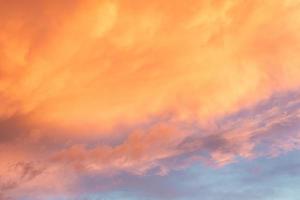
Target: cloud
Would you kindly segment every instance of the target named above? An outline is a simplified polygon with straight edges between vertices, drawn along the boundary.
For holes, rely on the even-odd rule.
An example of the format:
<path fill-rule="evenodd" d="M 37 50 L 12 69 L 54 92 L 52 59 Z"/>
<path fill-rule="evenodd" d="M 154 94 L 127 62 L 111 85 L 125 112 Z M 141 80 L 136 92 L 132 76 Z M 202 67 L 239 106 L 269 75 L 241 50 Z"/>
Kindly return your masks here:
<path fill-rule="evenodd" d="M 275 96 L 267 101 L 260 103 L 255 107 L 248 110 L 241 111 L 233 115 L 221 119 L 208 129 L 196 128 L 192 126 L 185 127 L 176 123 L 166 122 L 162 125 L 160 124 L 152 126 L 148 131 L 144 132 L 131 133 L 126 140 L 122 143 L 113 147 L 97 146 L 94 148 L 87 148 L 83 146 L 74 146 L 69 149 L 59 153 L 58 158 L 64 160 L 66 159 L 78 165 L 75 166 L 85 165 L 86 170 L 98 170 L 111 169 L 123 170 L 135 174 L 145 174 L 156 168 L 158 169 L 157 174 L 163 175 L 167 174 L 170 170 L 177 170 L 196 162 L 202 162 L 214 166 L 222 166 L 236 161 L 237 158 L 253 159 L 262 156 L 275 156 L 293 150 L 299 149 L 299 128 L 298 124 L 299 118 L 299 104 L 294 100 L 299 98 L 295 93 L 288 93 Z"/>
<path fill-rule="evenodd" d="M 30 114 L 30 123 L 46 126 L 58 126 L 69 129 L 95 129 L 105 135 L 107 129 L 122 124 L 134 124 L 146 119 L 150 116 L 164 112 L 176 112 L 178 117 L 197 120 L 203 123 L 209 119 L 231 112 L 264 99 L 275 91 L 298 86 L 299 62 L 295 53 L 299 47 L 299 38 L 297 32 L 298 22 L 292 19 L 297 18 L 297 7 L 290 3 L 269 1 L 265 4 L 260 4 L 256 1 L 240 3 L 225 1 L 221 3 L 213 3 L 209 1 L 198 2 L 192 1 L 183 8 L 178 1 L 172 6 L 157 1 L 142 4 L 123 1 L 91 1 L 86 3 L 76 2 L 71 4 L 67 1 L 59 4 L 54 2 L 19 4 L 13 2 L 2 6 L 2 10 L 10 10 L 11 15 L 3 11 L 1 37 L 1 44 L 3 48 L 1 69 L 3 75 L 1 79 L 2 115 L 7 116 L 17 112 Z M 281 16 L 280 20 L 272 20 L 277 16 Z M 139 8 L 139 12 L 132 11 Z"/>
<path fill-rule="evenodd" d="M 12 171 L 14 177 L 9 177 L 6 172 L 5 176 L 7 177 L 1 177 L 1 181 L 0 191 L 2 192 L 8 190 L 14 189 L 14 188 L 18 187 L 18 185 L 22 184 L 27 181 L 29 181 L 37 176 L 43 172 L 43 168 L 37 165 L 38 164 L 28 163 L 16 163 L 10 167 L 11 173 Z"/>
<path fill-rule="evenodd" d="M 136 174 L 143 174 L 149 170 L 157 166 L 156 162 L 162 159 L 170 157 L 178 154 L 177 150 L 173 148 L 181 141 L 180 134 L 184 135 L 177 130 L 169 126 L 159 124 L 151 127 L 147 132 L 140 130 L 135 133 L 131 133 L 123 143 L 114 147 L 108 146 L 103 146 L 99 145 L 94 148 L 87 148 L 83 145 L 75 145 L 58 153 L 52 158 L 56 161 L 66 161 L 66 164 L 72 164 L 76 169 L 100 172 L 104 171 L 108 173 L 115 170 L 127 171 Z"/>
<path fill-rule="evenodd" d="M 300 26 L 298 2 L 291 0 L 261 2 L 257 0 L 238 2 L 229 1 L 189 0 L 185 2 L 177 0 L 171 2 L 154 0 L 150 2 L 120 0 L 80 1 L 21 1 L 0 2 L 0 156 L 0 173 L 5 175 L 11 163 L 40 163 L 48 169 L 27 179 L 26 166 L 31 174 L 36 168 L 23 164 L 17 181 L 7 182 L 5 188 L 26 193 L 34 193 L 32 188 L 39 186 L 40 195 L 51 192 L 50 185 L 67 170 L 69 175 L 54 189 L 63 193 L 72 193 L 73 182 L 86 174 L 99 174 L 114 177 L 121 173 L 143 176 L 150 174 L 165 176 L 174 171 L 183 169 L 195 163 L 204 163 L 213 167 L 222 167 L 241 159 L 252 159 L 262 156 L 277 156 L 299 148 L 299 110 L 300 62 L 299 58 L 300 38 L 298 32 Z"/>
<path fill-rule="evenodd" d="M 273 157 L 291 151 L 296 150 L 300 148 L 299 139 L 299 102 L 294 100 L 299 98 L 298 92 L 277 95 L 264 102 L 262 102 L 255 107 L 234 114 L 220 119 L 208 129 L 204 129 L 200 127 L 188 126 L 176 122 L 168 121 L 151 126 L 145 130 L 145 128 L 129 134 L 127 138 L 121 143 L 114 146 L 100 145 L 89 147 L 82 145 L 74 145 L 57 153 L 54 157 L 55 162 L 62 162 L 76 170 L 83 172 L 106 174 L 114 175 L 120 172 L 125 172 L 138 175 L 155 174 L 163 176 L 168 174 L 170 171 L 183 169 L 195 163 L 203 163 L 210 166 L 219 167 L 235 162 L 238 158 L 249 159 L 254 159 L 263 156 Z"/>
<path fill-rule="evenodd" d="M 11 117 L 6 119 L 0 120 L 0 128 L 1 132 L 0 139 L 0 143 L 4 143 L 11 142 L 23 136 L 24 136 L 26 128 L 26 127 L 24 124 L 21 116 L 13 116 Z"/>

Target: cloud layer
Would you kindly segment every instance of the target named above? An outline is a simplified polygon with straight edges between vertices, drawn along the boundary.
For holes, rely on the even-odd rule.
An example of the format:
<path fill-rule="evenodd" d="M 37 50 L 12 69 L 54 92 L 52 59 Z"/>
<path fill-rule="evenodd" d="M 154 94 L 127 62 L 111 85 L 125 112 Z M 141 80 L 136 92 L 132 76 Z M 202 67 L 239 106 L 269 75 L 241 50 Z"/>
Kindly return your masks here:
<path fill-rule="evenodd" d="M 29 1 L 13 0 L 0 2 L 0 195 L 19 197 L 25 194 L 32 194 L 38 198 L 46 198 L 49 193 L 72 195 L 83 177 L 93 174 L 100 175 L 110 180 L 115 180 L 123 173 L 139 176 L 152 175 L 165 176 L 174 171 L 182 170 L 191 165 L 201 163 L 216 169 L 243 159 L 254 159 L 258 157 L 274 157 L 299 148 L 299 111 L 300 61 L 298 54 L 300 47 L 299 3 L 295 0 L 267 1 L 263 3 L 257 0 L 237 2 L 227 0 L 219 1 L 205 0 L 171 1 L 155 1 L 148 2 L 120 0 L 60 1 Z M 111 181 L 107 188 L 118 187 L 119 181 Z M 59 184 L 55 183 L 63 173 L 64 177 Z"/>

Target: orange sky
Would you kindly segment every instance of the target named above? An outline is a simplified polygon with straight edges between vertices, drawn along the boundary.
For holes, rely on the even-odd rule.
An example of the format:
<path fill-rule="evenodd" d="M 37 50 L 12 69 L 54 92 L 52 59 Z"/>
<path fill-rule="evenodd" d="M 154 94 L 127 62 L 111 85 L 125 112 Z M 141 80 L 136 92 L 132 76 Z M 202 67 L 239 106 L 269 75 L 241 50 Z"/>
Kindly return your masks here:
<path fill-rule="evenodd" d="M 74 155 L 82 154 L 93 159 L 98 156 L 100 160 L 109 162 L 109 166 L 117 166 L 120 158 L 125 155 L 130 157 L 127 163 L 120 166 L 138 174 L 151 167 L 150 162 L 163 158 L 182 154 L 175 146 L 192 133 L 176 127 L 178 123 L 194 123 L 208 130 L 215 130 L 215 121 L 246 108 L 251 108 L 259 102 L 266 100 L 276 93 L 294 90 L 300 86 L 300 37 L 299 33 L 300 23 L 299 4 L 297 0 L 266 1 L 252 0 L 239 1 L 227 0 L 189 0 L 185 1 L 173 0 L 140 1 L 136 0 L 91 0 L 87 1 L 31 0 L 0 0 L 0 121 L 9 120 L 17 116 L 24 131 L 26 142 L 16 142 L 16 152 L 11 151 L 11 144 L 0 145 L 8 153 L 9 159 L 16 160 L 41 157 L 25 144 L 39 144 L 42 139 L 50 136 L 62 144 L 66 144 L 74 139 L 81 138 L 82 142 L 68 149 L 63 149 L 50 156 L 55 161 Z M 236 149 L 234 155 L 216 151 L 212 153 L 212 158 L 221 164 L 231 161 L 236 154 L 246 157 L 251 157 L 254 144 L 248 142 L 247 130 L 242 138 L 234 133 L 225 137 L 248 145 Z M 107 144 L 96 148 L 90 152 L 86 152 L 84 141 L 92 138 L 113 140 L 128 137 L 126 141 L 114 148 Z M 150 121 L 169 116 L 173 117 L 146 130 L 142 127 Z M 102 169 L 102 165 L 93 161 L 91 168 Z M 7 159 L 0 158 L 0 165 L 6 163 Z"/>
<path fill-rule="evenodd" d="M 295 52 L 299 49 L 299 39 L 297 27 L 300 22 L 295 21 L 298 16 L 292 1 L 268 2 L 261 4 L 256 1 L 247 1 L 241 4 L 230 1 L 189 1 L 184 4 L 179 1 L 171 3 L 156 1 L 145 3 L 122 1 L 94 1 L 84 2 L 33 1 L 32 5 L 25 3 L 16 3 L 12 2 L 1 6 L 1 21 L 2 27 L 0 38 L 2 49 L 0 90 L 3 103 L 0 110 L 1 116 L 5 118 L 17 112 L 30 116 L 32 123 L 51 123 L 64 126 L 91 126 L 99 128 L 106 128 L 121 123 L 135 123 L 152 115 L 170 111 L 177 113 L 178 117 L 196 117 L 200 122 L 240 108 L 267 97 L 274 91 L 299 85 L 299 60 Z M 283 16 L 278 20 L 272 20 L 278 15 Z"/>

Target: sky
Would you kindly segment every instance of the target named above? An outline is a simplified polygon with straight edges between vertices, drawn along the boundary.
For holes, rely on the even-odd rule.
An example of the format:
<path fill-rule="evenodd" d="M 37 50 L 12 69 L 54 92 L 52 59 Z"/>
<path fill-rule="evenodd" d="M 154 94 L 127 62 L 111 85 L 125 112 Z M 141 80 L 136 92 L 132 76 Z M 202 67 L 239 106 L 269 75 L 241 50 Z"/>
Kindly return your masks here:
<path fill-rule="evenodd" d="M 294 0 L 176 0 L 17 0 L 0 0 L 0 200 L 209 200 L 296 200 L 300 198 L 300 57 L 300 0 Z"/>

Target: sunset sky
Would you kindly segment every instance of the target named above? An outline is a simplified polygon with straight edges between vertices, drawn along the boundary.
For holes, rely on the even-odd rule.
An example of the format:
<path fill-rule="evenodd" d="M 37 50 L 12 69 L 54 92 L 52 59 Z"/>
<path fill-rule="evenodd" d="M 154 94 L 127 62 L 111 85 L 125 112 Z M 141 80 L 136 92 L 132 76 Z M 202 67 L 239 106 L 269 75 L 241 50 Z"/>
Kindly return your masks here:
<path fill-rule="evenodd" d="M 300 200 L 300 0 L 95 0 L 0 0 L 0 200 L 253 200 Z"/>

